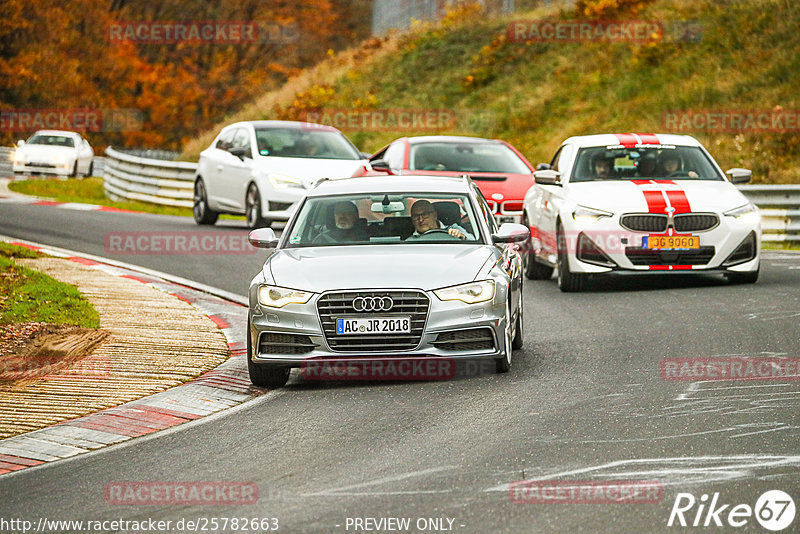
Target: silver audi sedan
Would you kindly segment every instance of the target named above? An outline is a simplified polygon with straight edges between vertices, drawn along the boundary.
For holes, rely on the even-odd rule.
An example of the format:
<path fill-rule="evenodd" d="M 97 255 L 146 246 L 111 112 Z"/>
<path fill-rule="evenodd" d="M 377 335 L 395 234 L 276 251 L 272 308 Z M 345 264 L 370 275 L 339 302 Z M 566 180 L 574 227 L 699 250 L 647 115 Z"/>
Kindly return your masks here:
<path fill-rule="evenodd" d="M 250 284 L 247 343 L 249 376 L 254 386 L 281 387 L 287 382 L 292 368 L 300 368 L 303 378 L 364 379 L 436 379 L 453 368 L 443 362 L 480 359 L 494 361 L 498 373 L 510 369 L 512 349 L 521 348 L 523 342 L 522 263 L 515 243 L 528 240 L 529 230 L 523 225 L 508 223 L 498 227 L 489 207 L 476 185 L 467 177 L 420 176 L 394 176 L 322 180 L 304 197 L 279 239 L 270 227 L 252 231 L 248 239 L 253 246 L 270 249 L 266 263 Z"/>

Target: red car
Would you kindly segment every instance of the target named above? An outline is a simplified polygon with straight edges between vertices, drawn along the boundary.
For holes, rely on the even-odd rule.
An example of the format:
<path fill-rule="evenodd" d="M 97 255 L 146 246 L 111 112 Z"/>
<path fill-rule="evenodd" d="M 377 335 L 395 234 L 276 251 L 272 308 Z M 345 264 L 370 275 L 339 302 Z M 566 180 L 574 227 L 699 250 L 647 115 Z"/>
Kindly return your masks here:
<path fill-rule="evenodd" d="M 509 222 L 521 223 L 524 196 L 533 183 L 533 168 L 523 155 L 512 146 L 504 141 L 470 137 L 446 136 L 423 136 L 397 139 L 371 156 L 367 165 L 360 167 L 353 176 L 392 175 L 432 175 L 455 176 L 467 175 L 476 183 L 493 210 L 498 223 Z"/>

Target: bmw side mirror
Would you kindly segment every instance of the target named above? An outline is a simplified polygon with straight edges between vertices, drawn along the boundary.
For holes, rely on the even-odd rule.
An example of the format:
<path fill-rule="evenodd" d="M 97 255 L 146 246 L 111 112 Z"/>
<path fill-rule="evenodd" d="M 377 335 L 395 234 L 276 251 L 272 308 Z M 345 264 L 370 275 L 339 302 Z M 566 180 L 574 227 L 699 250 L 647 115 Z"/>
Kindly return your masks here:
<path fill-rule="evenodd" d="M 259 228 L 250 232 L 248 236 L 248 240 L 251 245 L 258 248 L 276 248 L 278 244 L 279 240 L 275 235 L 273 228 Z"/>
<path fill-rule="evenodd" d="M 550 170 L 551 168 L 550 164 L 546 163 L 539 163 L 536 168 L 537 172 L 539 170 Z"/>
<path fill-rule="evenodd" d="M 748 169 L 738 168 L 733 168 L 726 171 L 726 175 L 728 175 L 730 182 L 734 184 L 745 183 L 750 182 L 752 175 L 752 171 Z"/>
<path fill-rule="evenodd" d="M 491 235 L 495 243 L 508 243 L 521 242 L 527 240 L 530 235 L 530 231 L 528 227 L 517 223 L 503 223 L 496 233 Z"/>
<path fill-rule="evenodd" d="M 385 172 L 392 174 L 391 170 L 387 161 L 382 159 L 377 159 L 370 162 L 371 167 L 374 171 Z"/>
<path fill-rule="evenodd" d="M 538 170 L 533 173 L 534 177 L 536 183 L 542 185 L 554 185 L 558 186 L 562 185 L 560 177 L 561 172 L 550 169 L 544 170 Z"/>

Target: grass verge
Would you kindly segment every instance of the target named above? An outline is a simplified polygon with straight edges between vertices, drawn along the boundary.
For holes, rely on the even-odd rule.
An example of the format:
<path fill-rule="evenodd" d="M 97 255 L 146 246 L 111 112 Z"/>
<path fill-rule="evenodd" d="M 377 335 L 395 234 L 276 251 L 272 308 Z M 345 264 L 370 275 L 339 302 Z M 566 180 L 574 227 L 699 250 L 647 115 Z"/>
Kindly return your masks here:
<path fill-rule="evenodd" d="M 46 275 L 17 264 L 13 259 L 37 257 L 43 256 L 26 248 L 2 243 L 0 247 L 0 324 L 32 322 L 43 322 L 55 324 L 66 324 L 92 328 L 99 328 L 99 316 L 92 306 L 78 291 L 74 286 L 60 282 Z"/>
<path fill-rule="evenodd" d="M 114 201 L 105 196 L 102 177 L 92 177 L 83 179 L 45 179 L 17 180 L 9 183 L 8 187 L 11 191 L 23 194 L 53 199 L 62 202 L 71 202 L 106 206 L 114 208 L 156 214 L 192 217 L 192 208 L 165 206 L 136 201 Z M 243 217 L 222 215 L 221 219 L 243 220 Z"/>

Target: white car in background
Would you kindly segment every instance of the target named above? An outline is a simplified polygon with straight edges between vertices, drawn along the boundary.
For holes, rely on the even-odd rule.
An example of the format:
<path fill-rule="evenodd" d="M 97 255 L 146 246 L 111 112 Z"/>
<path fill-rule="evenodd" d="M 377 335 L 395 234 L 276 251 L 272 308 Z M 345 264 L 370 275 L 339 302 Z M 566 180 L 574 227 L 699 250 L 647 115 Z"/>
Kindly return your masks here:
<path fill-rule="evenodd" d="M 201 152 L 194 186 L 193 211 L 197 224 L 214 224 L 220 213 L 245 215 L 250 228 L 269 226 L 274 221 L 287 221 L 301 198 L 321 178 L 348 178 L 360 167 L 366 164 L 367 154 L 361 153 L 338 129 L 312 123 L 285 121 L 250 121 L 235 123 L 222 129 L 209 148 Z"/>
<path fill-rule="evenodd" d="M 642 274 L 651 273 L 723 273 L 731 282 L 752 283 L 758 279 L 761 238 L 759 210 L 732 184 L 749 182 L 752 171 L 733 168 L 724 173 L 704 147 L 691 136 L 654 134 L 603 134 L 570 138 L 563 142 L 550 164 L 541 164 L 534 174 L 535 184 L 526 194 L 523 217 L 532 232 L 524 258 L 526 276 L 532 279 L 550 279 L 554 267 L 558 267 L 558 285 L 564 291 L 582 291 L 588 277 L 608 273 Z"/>
<path fill-rule="evenodd" d="M 14 174 L 53 174 L 65 176 L 91 176 L 93 172 L 93 164 L 94 152 L 88 141 L 77 132 L 54 130 L 40 130 L 35 133 L 26 141 L 19 140 L 13 156 L 12 166 Z"/>

